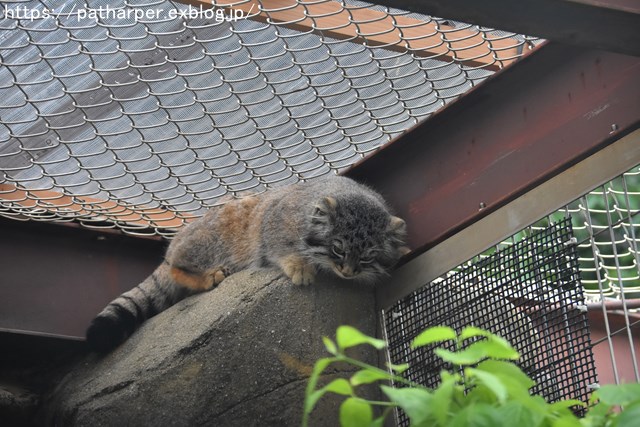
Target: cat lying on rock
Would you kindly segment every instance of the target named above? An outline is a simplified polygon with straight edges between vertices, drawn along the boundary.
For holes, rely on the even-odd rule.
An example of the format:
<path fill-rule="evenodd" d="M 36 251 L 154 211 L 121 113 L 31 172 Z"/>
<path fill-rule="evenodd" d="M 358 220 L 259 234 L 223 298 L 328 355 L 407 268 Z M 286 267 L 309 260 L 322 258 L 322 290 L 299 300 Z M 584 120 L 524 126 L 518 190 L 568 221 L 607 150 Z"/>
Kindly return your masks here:
<path fill-rule="evenodd" d="M 87 331 L 87 342 L 94 351 L 107 352 L 119 345 L 144 321 L 171 306 L 188 295 L 211 289 L 231 274 L 247 268 L 278 268 L 296 285 L 308 285 L 313 283 L 317 272 L 323 270 L 340 278 L 372 283 L 386 275 L 402 255 L 408 252 L 405 242 L 406 233 L 404 220 L 392 215 L 383 198 L 371 189 L 345 177 L 332 177 L 307 183 L 301 183 L 252 196 L 234 200 L 210 210 L 202 217 L 188 225 L 175 236 L 168 248 L 163 262 L 151 275 L 136 287 L 122 294 L 104 308 L 92 322 Z"/>

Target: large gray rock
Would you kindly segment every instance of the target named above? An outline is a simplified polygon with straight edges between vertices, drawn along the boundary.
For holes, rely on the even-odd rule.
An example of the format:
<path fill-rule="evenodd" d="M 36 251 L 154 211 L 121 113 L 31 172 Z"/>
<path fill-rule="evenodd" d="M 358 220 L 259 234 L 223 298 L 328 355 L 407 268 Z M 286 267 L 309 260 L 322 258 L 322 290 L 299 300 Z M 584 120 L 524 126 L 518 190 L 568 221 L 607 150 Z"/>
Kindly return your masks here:
<path fill-rule="evenodd" d="M 375 335 L 376 323 L 373 289 L 348 282 L 323 282 L 307 287 L 295 286 L 274 271 L 244 271 L 228 278 L 217 288 L 209 292 L 188 298 L 150 320 L 121 346 L 105 357 L 90 356 L 68 374 L 50 396 L 46 409 L 47 424 L 63 426 L 192 426 L 196 425 L 231 426 L 273 425 L 284 426 L 300 424 L 305 387 L 314 361 L 327 355 L 321 341 L 321 335 L 334 336 L 337 325 L 350 324 L 371 335 Z M 312 425 L 336 425 L 338 400 L 324 400 L 314 413 Z M 355 355 L 371 363 L 377 363 L 377 355 L 364 347 L 355 349 Z M 327 377 L 342 374 L 333 370 Z"/>

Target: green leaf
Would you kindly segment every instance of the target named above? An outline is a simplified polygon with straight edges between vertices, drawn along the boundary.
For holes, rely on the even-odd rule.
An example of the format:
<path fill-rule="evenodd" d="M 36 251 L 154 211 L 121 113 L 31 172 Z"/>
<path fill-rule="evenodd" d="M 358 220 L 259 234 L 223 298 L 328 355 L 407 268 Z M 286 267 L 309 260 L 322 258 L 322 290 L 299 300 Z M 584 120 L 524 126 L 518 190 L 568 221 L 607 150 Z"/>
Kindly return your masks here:
<path fill-rule="evenodd" d="M 521 403 L 516 401 L 508 401 L 505 405 L 495 408 L 497 418 L 508 421 L 513 427 L 536 427 L 540 426 L 544 418 L 544 414 L 532 410 Z"/>
<path fill-rule="evenodd" d="M 475 369 L 491 373 L 499 378 L 506 389 L 508 394 L 507 402 L 513 401 L 518 402 L 533 412 L 545 415 L 550 415 L 550 411 L 548 403 L 540 396 L 531 395 L 529 390 L 535 383 L 521 369 L 511 362 L 488 360 L 479 364 Z M 481 390 L 477 392 L 473 390 L 469 394 L 473 396 L 483 390 L 483 387 L 477 387 Z"/>
<path fill-rule="evenodd" d="M 459 339 L 462 341 L 474 337 L 480 336 L 484 337 L 497 336 L 490 332 L 473 326 L 467 326 L 460 332 Z"/>
<path fill-rule="evenodd" d="M 496 402 L 495 394 L 486 387 L 480 384 L 471 388 L 467 393 L 465 397 L 465 400 L 470 403 L 487 403 L 492 404 Z"/>
<path fill-rule="evenodd" d="M 410 419 L 412 425 L 418 425 L 428 420 L 432 414 L 432 396 L 427 390 L 418 388 L 400 388 L 398 389 L 381 385 L 382 390 L 392 402 L 398 405 L 406 414 Z"/>
<path fill-rule="evenodd" d="M 573 399 L 574 400 L 565 400 L 546 405 L 546 412 L 554 427 L 582 427 L 583 423 L 580 418 L 576 416 L 571 408 L 578 406 L 581 407 L 587 406 L 581 401 Z"/>
<path fill-rule="evenodd" d="M 388 362 L 387 361 L 386 365 L 388 368 L 399 374 L 401 374 L 407 370 L 411 366 L 407 363 L 401 364 L 395 364 Z"/>
<path fill-rule="evenodd" d="M 485 337 L 489 341 L 493 342 L 506 350 L 515 351 L 508 341 L 500 336 L 479 328 L 473 326 L 469 326 L 464 328 L 461 332 L 460 336 L 460 340 L 463 341 L 475 337 Z"/>
<path fill-rule="evenodd" d="M 484 352 L 480 352 L 477 348 L 471 348 L 471 347 L 459 352 L 452 352 L 448 350 L 440 348 L 435 349 L 434 353 L 446 362 L 458 365 L 472 365 L 477 363 L 486 358 L 486 354 Z"/>
<path fill-rule="evenodd" d="M 305 395 L 304 410 L 305 417 L 303 419 L 303 425 L 307 425 L 305 423 L 309 414 L 310 414 L 318 400 L 319 400 L 326 391 L 320 390 L 316 391 L 315 389 L 319 378 L 322 372 L 332 363 L 337 360 L 334 358 L 321 358 L 315 364 L 312 373 L 307 384 Z"/>
<path fill-rule="evenodd" d="M 452 352 L 445 349 L 437 349 L 433 351 L 445 361 L 458 365 L 471 365 L 476 364 L 487 358 L 515 360 L 519 358 L 520 354 L 505 341 L 501 339 L 497 340 L 493 338 L 478 341 L 470 345 L 463 350 L 456 352 Z"/>
<path fill-rule="evenodd" d="M 580 420 L 574 414 L 568 414 L 552 420 L 552 427 L 582 427 Z"/>
<path fill-rule="evenodd" d="M 492 336 L 485 340 L 472 344 L 480 346 L 486 353 L 488 358 L 497 359 L 516 360 L 520 358 L 520 354 L 507 341 L 500 337 L 496 336 Z"/>
<path fill-rule="evenodd" d="M 461 411 L 457 413 L 447 425 L 446 427 L 494 427 L 512 425 L 510 420 L 505 420 L 498 418 L 494 407 L 489 405 L 480 403 L 464 407 Z"/>
<path fill-rule="evenodd" d="M 343 378 L 339 378 L 332 381 L 322 388 L 325 392 L 330 392 L 342 395 L 349 396 L 353 395 L 353 391 L 349 381 Z"/>
<path fill-rule="evenodd" d="M 384 372 L 371 370 L 367 369 L 362 370 L 357 372 L 351 377 L 350 382 L 353 387 L 358 386 L 364 384 L 369 384 L 381 380 L 388 380 L 392 378 L 392 376 Z"/>
<path fill-rule="evenodd" d="M 531 410 L 535 412 L 543 415 L 548 418 L 552 418 L 552 414 L 550 414 L 548 402 L 542 396 L 536 395 L 530 395 L 527 391 L 526 396 L 524 393 L 519 395 L 515 396 L 514 400 L 519 402 Z"/>
<path fill-rule="evenodd" d="M 370 337 L 364 334 L 355 328 L 350 326 L 341 326 L 337 328 L 336 339 L 338 347 L 341 350 L 362 344 L 369 344 L 379 350 L 386 346 L 386 341 Z"/>
<path fill-rule="evenodd" d="M 444 326 L 435 326 L 427 329 L 422 332 L 413 340 L 411 344 L 411 348 L 413 349 L 431 344 L 436 343 L 453 340 L 457 340 L 457 335 L 454 329 Z"/>
<path fill-rule="evenodd" d="M 363 400 L 351 397 L 345 400 L 340 407 L 340 424 L 344 427 L 369 427 L 373 421 L 373 412 L 371 406 Z"/>
<path fill-rule="evenodd" d="M 326 392 L 323 388 L 306 395 L 304 405 L 304 410 L 303 425 L 307 425 L 308 416 L 313 410 L 316 404 L 320 399 Z"/>
<path fill-rule="evenodd" d="M 451 380 L 455 382 L 456 383 L 460 383 L 462 379 L 462 376 L 458 373 L 457 372 L 453 373 L 450 372 L 445 370 L 440 371 L 441 382 L 443 382 Z"/>
<path fill-rule="evenodd" d="M 488 331 L 471 326 L 463 329 L 460 335 L 461 342 L 469 338 L 480 337 L 484 337 L 487 339 L 477 342 L 489 342 L 487 349 L 489 352 L 488 357 L 499 359 L 516 359 L 520 356 L 516 350 L 512 347 L 508 341 L 501 337 Z"/>
<path fill-rule="evenodd" d="M 328 352 L 334 355 L 337 355 L 338 351 L 336 344 L 329 338 L 327 337 L 322 337 L 323 342 Z"/>
<path fill-rule="evenodd" d="M 556 412 L 561 412 L 565 410 L 571 411 L 572 408 L 577 406 L 581 407 L 585 407 L 586 405 L 585 403 L 579 400 L 573 399 L 563 400 L 550 404 L 550 410 Z"/>
<path fill-rule="evenodd" d="M 627 404 L 640 399 L 640 383 L 629 383 L 631 384 L 605 385 L 601 386 L 594 394 L 603 402 L 610 405 L 619 405 L 623 406 Z"/>
<path fill-rule="evenodd" d="M 432 396 L 431 403 L 433 416 L 440 426 L 446 426 L 449 409 L 452 402 L 453 391 L 459 379 L 452 375 L 448 375 L 448 372 L 443 371 L 442 375 L 443 379 L 439 386 L 432 392 Z"/>
<path fill-rule="evenodd" d="M 499 376 L 493 374 L 489 372 L 479 369 L 467 368 L 464 373 L 469 377 L 476 378 L 482 384 L 490 390 L 495 396 L 500 404 L 504 404 L 506 400 L 508 395 L 507 388 L 502 382 Z"/>
<path fill-rule="evenodd" d="M 640 420 L 640 400 L 635 403 L 625 406 L 623 411 L 618 415 L 617 420 L 617 427 L 633 427 L 638 425 L 638 420 Z"/>
<path fill-rule="evenodd" d="M 518 367 L 518 366 L 511 362 L 491 360 L 487 360 L 480 363 L 475 369 L 493 374 L 499 377 L 506 386 L 509 392 L 514 392 L 518 389 L 522 390 L 528 394 L 528 390 L 535 385 L 535 382 Z"/>
<path fill-rule="evenodd" d="M 384 415 L 374 420 L 373 421 L 371 425 L 371 427 L 384 427 L 386 417 Z"/>
<path fill-rule="evenodd" d="M 604 421 L 612 406 L 601 402 L 589 407 L 587 418 L 591 421 L 593 425 L 597 426 L 604 425 Z"/>

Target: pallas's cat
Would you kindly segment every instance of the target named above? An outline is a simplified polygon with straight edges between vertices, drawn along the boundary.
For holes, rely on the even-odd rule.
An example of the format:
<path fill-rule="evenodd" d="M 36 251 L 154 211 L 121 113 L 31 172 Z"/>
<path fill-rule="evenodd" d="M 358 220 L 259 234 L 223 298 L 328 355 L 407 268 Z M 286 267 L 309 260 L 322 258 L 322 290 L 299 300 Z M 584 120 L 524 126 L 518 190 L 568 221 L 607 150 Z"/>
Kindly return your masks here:
<path fill-rule="evenodd" d="M 409 250 L 405 246 L 405 224 L 403 220 L 392 215 L 384 200 L 378 193 L 345 177 L 332 177 L 307 183 L 302 183 L 235 200 L 211 209 L 202 217 L 187 226 L 177 234 L 168 247 L 164 261 L 149 277 L 136 287 L 118 297 L 104 308 L 92 322 L 87 332 L 87 341 L 92 349 L 99 352 L 107 352 L 121 343 L 145 320 L 164 310 L 186 296 L 196 292 L 209 290 L 221 282 L 229 275 L 247 268 L 278 268 L 296 285 L 311 285 L 317 273 L 323 271 L 341 278 L 373 283 L 387 274 L 401 256 Z"/>

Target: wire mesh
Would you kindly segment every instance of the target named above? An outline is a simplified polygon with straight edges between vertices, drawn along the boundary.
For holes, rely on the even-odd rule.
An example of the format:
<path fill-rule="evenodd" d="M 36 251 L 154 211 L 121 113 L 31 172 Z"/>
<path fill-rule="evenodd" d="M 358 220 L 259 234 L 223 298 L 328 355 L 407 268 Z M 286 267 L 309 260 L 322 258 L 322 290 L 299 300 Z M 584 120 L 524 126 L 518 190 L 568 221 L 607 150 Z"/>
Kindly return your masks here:
<path fill-rule="evenodd" d="M 606 183 L 579 197 L 556 212 L 540 220 L 472 260 L 482 259 L 495 251 L 511 245 L 537 231 L 546 228 L 550 223 L 571 216 L 573 229 L 578 243 L 579 264 L 587 302 L 598 302 L 604 299 L 621 300 L 624 293 L 627 298 L 636 299 L 640 297 L 640 219 L 640 164 Z"/>
<path fill-rule="evenodd" d="M 551 401 L 567 398 L 587 401 L 591 390 L 597 380 L 590 340 L 585 304 L 578 266 L 577 245 L 573 237 L 570 219 L 563 219 L 558 222 L 461 269 L 442 280 L 429 284 L 409 295 L 383 314 L 384 326 L 389 343 L 389 358 L 392 363 L 408 363 L 411 367 L 403 374 L 410 380 L 432 388 L 438 386 L 440 373 L 446 366 L 433 352 L 433 348 L 410 349 L 410 341 L 428 326 L 447 325 L 459 331 L 465 326 L 472 325 L 486 329 L 507 339 L 521 353 L 520 366 L 537 382 L 531 391 L 541 395 Z M 400 425 L 408 425 L 408 419 L 401 414 Z"/>
<path fill-rule="evenodd" d="M 581 195 L 558 211 L 544 218 L 436 280 L 435 283 L 439 283 L 456 274 L 463 269 L 511 246 L 558 221 L 570 218 L 577 242 L 578 260 L 593 341 L 593 347 L 598 374 L 602 384 L 633 382 L 640 382 L 640 366 L 638 358 L 640 353 L 640 261 L 638 249 L 640 245 L 640 164 L 586 194 Z"/>
<path fill-rule="evenodd" d="M 3 1 L 0 19 L 0 214 L 17 219 L 77 221 L 88 227 L 118 228 L 131 234 L 157 234 L 169 237 L 186 222 L 202 214 L 204 210 L 246 190 L 258 191 L 342 170 L 462 94 L 537 43 L 533 38 L 355 1 L 249 0 L 214 2 L 216 9 L 197 1 L 191 6 L 169 1 L 68 1 Z"/>
<path fill-rule="evenodd" d="M 638 250 L 640 243 L 640 164 L 606 183 L 579 197 L 556 212 L 538 221 L 470 262 L 475 262 L 505 248 L 561 219 L 570 217 L 577 242 L 579 266 L 592 330 L 598 371 L 604 383 L 640 382 L 640 366 L 638 362 L 640 351 L 640 276 L 640 258 Z"/>
<path fill-rule="evenodd" d="M 599 372 L 607 383 L 640 382 L 640 367 L 638 363 L 640 343 L 637 339 L 640 329 L 640 259 L 638 250 L 640 241 L 640 166 L 636 166 L 607 183 L 578 198 L 558 212 L 532 226 L 532 231 L 557 218 L 571 216 L 577 239 L 580 266 L 593 334 Z"/>

